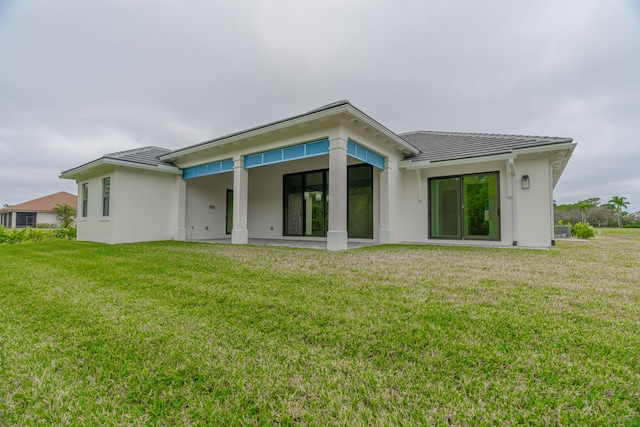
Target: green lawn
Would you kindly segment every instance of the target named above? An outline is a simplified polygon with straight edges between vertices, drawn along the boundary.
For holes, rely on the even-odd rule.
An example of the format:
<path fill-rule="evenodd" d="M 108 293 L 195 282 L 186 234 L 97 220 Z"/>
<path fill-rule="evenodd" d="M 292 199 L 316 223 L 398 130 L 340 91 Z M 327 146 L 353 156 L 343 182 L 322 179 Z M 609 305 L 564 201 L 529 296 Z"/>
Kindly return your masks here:
<path fill-rule="evenodd" d="M 422 246 L 385 246 L 338 252 L 268 247 L 169 242 L 117 245 L 62 241 L 0 246 L 0 425 L 515 425 L 640 425 L 640 229 L 637 234 L 600 235 L 590 241 L 561 241 L 550 251 Z"/>

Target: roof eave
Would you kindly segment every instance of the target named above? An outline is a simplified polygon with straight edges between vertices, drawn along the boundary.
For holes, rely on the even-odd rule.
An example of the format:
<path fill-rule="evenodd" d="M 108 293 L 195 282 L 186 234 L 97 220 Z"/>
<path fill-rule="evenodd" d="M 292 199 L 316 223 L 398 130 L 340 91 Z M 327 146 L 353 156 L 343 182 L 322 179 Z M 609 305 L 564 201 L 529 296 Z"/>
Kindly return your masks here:
<path fill-rule="evenodd" d="M 183 173 L 180 168 L 167 165 L 157 165 L 157 166 L 139 163 L 108 158 L 100 158 L 78 167 L 63 172 L 58 176 L 63 179 L 75 179 L 79 176 L 87 173 L 96 168 L 103 166 L 118 166 L 152 171 L 179 174 Z"/>
<path fill-rule="evenodd" d="M 517 158 L 520 155 L 555 152 L 568 150 L 568 154 L 564 161 L 566 165 L 573 151 L 577 144 L 572 142 L 572 138 L 567 138 L 565 142 L 556 143 L 533 147 L 518 149 L 514 149 L 509 153 L 487 156 L 481 156 L 458 159 L 438 161 L 422 160 L 424 161 L 415 161 L 407 159 L 400 162 L 400 167 L 408 169 L 422 169 L 446 166 L 453 166 L 473 163 L 494 161 L 498 161 Z"/>
<path fill-rule="evenodd" d="M 425 169 L 438 167 L 463 165 L 467 164 L 484 162 L 499 161 L 510 159 L 514 159 L 518 156 L 513 153 L 507 153 L 498 155 L 471 157 L 458 159 L 438 161 L 422 160 L 424 161 L 412 161 L 411 159 L 403 160 L 399 163 L 399 167 L 410 170 L 419 169 Z"/>
<path fill-rule="evenodd" d="M 560 151 L 570 149 L 572 152 L 577 144 L 572 142 L 573 140 L 572 138 L 568 138 L 564 141 L 533 147 L 524 148 L 518 149 L 513 149 L 512 151 L 517 154 L 530 154 L 543 153 L 553 151 Z"/>

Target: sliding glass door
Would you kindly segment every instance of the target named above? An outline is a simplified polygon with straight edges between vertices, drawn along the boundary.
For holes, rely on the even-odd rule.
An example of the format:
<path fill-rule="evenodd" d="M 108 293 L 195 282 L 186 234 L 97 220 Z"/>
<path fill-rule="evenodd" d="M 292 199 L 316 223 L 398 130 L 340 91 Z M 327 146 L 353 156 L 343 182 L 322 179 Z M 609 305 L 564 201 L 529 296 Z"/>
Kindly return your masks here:
<path fill-rule="evenodd" d="M 429 238 L 481 240 L 500 240 L 500 209 L 498 176 L 497 172 L 437 178 L 429 179 L 430 204 L 429 217 Z"/>
<path fill-rule="evenodd" d="M 329 198 L 328 170 L 301 172 L 283 176 L 283 236 L 326 236 L 329 223 Z M 350 165 L 347 171 L 347 210 L 347 229 L 349 237 L 356 238 L 373 238 L 373 169 L 371 165 L 366 164 Z"/>
<path fill-rule="evenodd" d="M 325 236 L 328 228 L 328 179 L 326 170 L 284 175 L 284 215 L 283 234 L 290 236 Z"/>
<path fill-rule="evenodd" d="M 347 215 L 348 223 L 348 236 L 351 238 L 373 238 L 373 169 L 371 165 L 365 164 L 360 165 L 355 165 L 348 168 L 348 211 Z"/>

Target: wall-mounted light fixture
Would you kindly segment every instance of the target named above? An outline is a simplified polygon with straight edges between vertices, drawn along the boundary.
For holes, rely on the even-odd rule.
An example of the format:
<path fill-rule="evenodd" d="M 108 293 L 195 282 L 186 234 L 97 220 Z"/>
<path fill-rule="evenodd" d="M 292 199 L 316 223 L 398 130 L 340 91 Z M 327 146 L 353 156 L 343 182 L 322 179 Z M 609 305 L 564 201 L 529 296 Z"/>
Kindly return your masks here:
<path fill-rule="evenodd" d="M 530 187 L 530 180 L 529 175 L 523 175 L 521 178 L 521 188 L 524 189 L 529 189 Z"/>

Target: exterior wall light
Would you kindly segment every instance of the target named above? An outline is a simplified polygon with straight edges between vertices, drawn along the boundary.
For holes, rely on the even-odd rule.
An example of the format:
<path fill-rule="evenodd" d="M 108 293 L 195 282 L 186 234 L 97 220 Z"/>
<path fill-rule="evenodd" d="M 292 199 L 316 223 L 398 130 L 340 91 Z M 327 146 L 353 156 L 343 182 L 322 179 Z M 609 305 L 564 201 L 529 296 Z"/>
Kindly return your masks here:
<path fill-rule="evenodd" d="M 529 189 L 530 187 L 530 180 L 529 175 L 523 175 L 521 178 L 521 188 L 524 189 Z"/>

